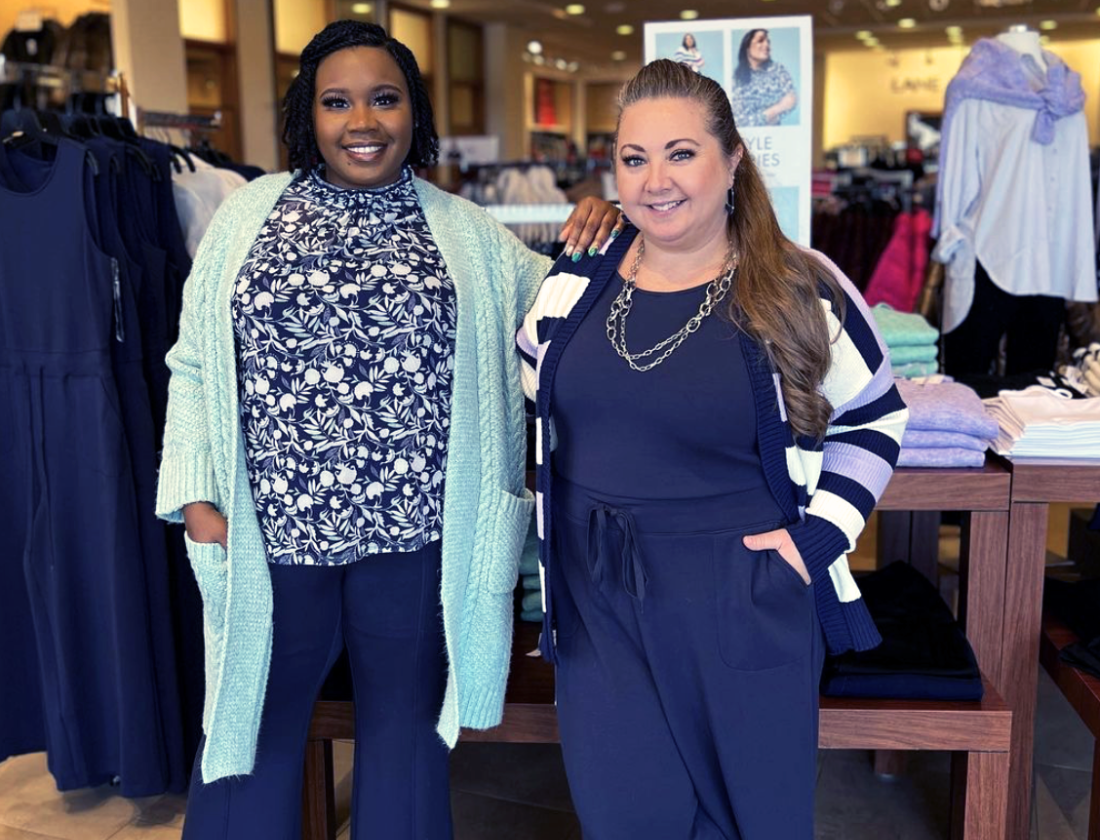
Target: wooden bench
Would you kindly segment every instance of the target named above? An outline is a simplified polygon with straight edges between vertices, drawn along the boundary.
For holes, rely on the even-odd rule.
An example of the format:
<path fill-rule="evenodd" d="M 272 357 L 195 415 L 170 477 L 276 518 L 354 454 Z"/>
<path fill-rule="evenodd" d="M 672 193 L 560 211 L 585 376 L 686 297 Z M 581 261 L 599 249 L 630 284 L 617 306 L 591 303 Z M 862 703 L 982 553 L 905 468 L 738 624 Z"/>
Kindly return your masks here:
<path fill-rule="evenodd" d="M 952 798 L 953 836 L 967 840 L 999 840 L 1004 836 L 1012 715 L 992 684 L 985 682 L 986 696 L 980 703 L 821 698 L 819 746 L 826 749 L 941 750 L 952 752 L 953 794 Z M 463 742 L 554 743 L 560 741 L 553 698 L 553 668 L 539 658 L 526 655 L 537 646 L 539 624 L 517 623 L 503 723 L 487 731 L 463 730 Z M 303 796 L 303 840 L 335 840 L 336 830 L 331 740 L 354 738 L 354 705 L 345 701 L 321 701 L 316 704 L 309 737 Z"/>
<path fill-rule="evenodd" d="M 1087 840 L 1100 840 L 1100 679 L 1078 670 L 1061 660 L 1060 652 L 1064 647 L 1079 641 L 1076 635 L 1058 619 L 1048 614 L 1043 614 L 1042 633 L 1040 645 L 1040 662 L 1088 728 L 1094 738 L 1093 769 Z"/>

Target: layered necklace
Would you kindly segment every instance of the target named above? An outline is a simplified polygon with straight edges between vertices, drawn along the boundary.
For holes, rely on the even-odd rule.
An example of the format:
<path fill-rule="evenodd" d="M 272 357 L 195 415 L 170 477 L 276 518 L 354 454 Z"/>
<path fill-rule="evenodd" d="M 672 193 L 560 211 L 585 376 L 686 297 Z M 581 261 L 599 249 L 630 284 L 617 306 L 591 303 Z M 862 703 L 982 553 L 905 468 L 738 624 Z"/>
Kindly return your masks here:
<path fill-rule="evenodd" d="M 612 303 L 606 326 L 607 337 L 618 355 L 626 361 L 631 369 L 640 372 L 648 371 L 659 365 L 686 340 L 689 335 L 696 331 L 728 292 L 739 264 L 739 255 L 731 244 L 721 271 L 707 286 L 705 297 L 698 310 L 679 331 L 647 350 L 631 354 L 627 348 L 626 322 L 632 306 L 632 298 L 636 285 L 636 279 L 645 251 L 645 239 L 640 237 L 640 243 L 635 258 L 621 290 Z M 661 353 L 655 359 L 649 360 L 656 353 Z"/>

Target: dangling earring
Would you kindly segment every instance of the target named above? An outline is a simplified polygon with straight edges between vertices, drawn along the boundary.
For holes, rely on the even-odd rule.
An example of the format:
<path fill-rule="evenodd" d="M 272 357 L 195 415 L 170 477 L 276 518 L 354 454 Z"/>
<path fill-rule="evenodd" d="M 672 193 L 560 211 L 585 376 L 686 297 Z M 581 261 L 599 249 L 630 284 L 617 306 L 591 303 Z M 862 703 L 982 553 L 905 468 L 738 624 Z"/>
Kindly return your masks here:
<path fill-rule="evenodd" d="M 727 192 L 727 198 L 725 206 L 727 214 L 732 216 L 734 214 L 735 206 L 735 198 L 734 187 L 732 183 Z"/>

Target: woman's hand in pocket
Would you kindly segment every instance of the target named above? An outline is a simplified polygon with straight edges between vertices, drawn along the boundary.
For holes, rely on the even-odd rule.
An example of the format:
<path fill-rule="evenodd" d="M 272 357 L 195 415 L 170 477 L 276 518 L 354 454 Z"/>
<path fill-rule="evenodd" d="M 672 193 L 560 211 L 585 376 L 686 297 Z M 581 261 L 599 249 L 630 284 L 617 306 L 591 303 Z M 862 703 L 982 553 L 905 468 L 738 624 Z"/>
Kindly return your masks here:
<path fill-rule="evenodd" d="M 206 544 L 220 544 L 224 550 L 227 544 L 227 520 L 214 506 L 207 502 L 196 502 L 185 505 L 182 510 L 187 534 L 193 543 Z"/>
<path fill-rule="evenodd" d="M 805 564 L 788 531 L 785 528 L 753 535 L 746 535 L 743 539 L 744 546 L 752 551 L 773 550 L 778 552 L 781 558 L 795 570 L 803 580 L 808 587 L 811 583 L 811 579 Z"/>

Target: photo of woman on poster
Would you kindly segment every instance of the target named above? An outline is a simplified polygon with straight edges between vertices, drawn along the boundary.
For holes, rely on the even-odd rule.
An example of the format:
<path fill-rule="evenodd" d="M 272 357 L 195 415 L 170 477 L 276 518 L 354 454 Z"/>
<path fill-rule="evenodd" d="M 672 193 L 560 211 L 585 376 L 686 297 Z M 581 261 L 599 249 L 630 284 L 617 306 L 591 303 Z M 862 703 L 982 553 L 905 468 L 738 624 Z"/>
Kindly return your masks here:
<path fill-rule="evenodd" d="M 782 125 L 784 117 L 797 106 L 798 100 L 795 82 L 787 68 L 782 64 L 772 59 L 772 47 L 768 29 L 749 29 L 742 38 L 738 54 L 738 63 L 734 73 L 732 103 L 735 120 L 738 128 Z"/>
<path fill-rule="evenodd" d="M 690 33 L 686 33 L 683 38 L 681 47 L 677 49 L 673 56 L 673 60 L 689 67 L 697 73 L 699 73 L 706 62 L 697 46 L 695 37 Z"/>

